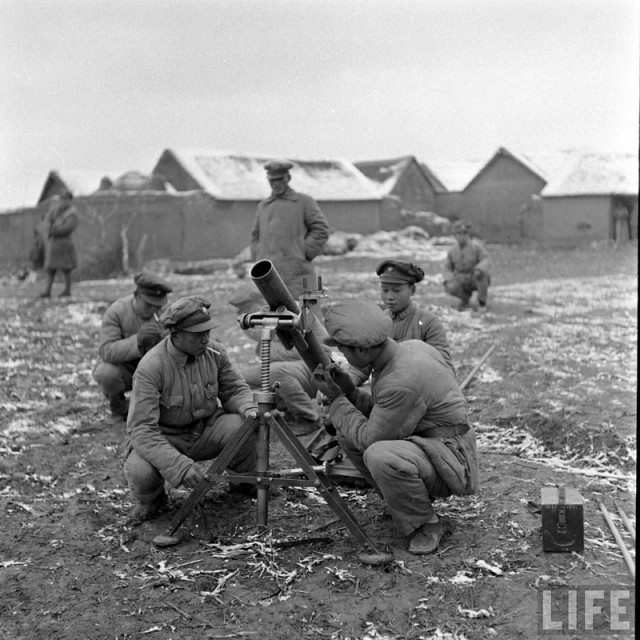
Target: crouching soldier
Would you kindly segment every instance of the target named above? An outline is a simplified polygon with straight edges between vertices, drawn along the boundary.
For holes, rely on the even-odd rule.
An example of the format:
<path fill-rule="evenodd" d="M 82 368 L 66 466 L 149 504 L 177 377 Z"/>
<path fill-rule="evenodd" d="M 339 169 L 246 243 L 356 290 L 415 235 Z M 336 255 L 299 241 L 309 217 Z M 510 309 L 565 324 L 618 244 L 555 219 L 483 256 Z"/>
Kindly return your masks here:
<path fill-rule="evenodd" d="M 432 498 L 475 493 L 480 486 L 474 430 L 470 426 L 465 399 L 456 382 L 453 371 L 438 350 L 422 341 L 412 339 L 398 343 L 389 337 L 393 320 L 375 304 L 351 301 L 332 304 L 325 312 L 326 344 L 337 347 L 352 366 L 372 368 L 371 393 L 355 387 L 348 374 L 333 364 L 326 367 L 319 366 L 313 374 L 318 386 L 330 402 L 329 414 L 340 444 L 355 466 L 385 500 L 400 535 L 410 537 L 408 551 L 414 554 L 429 554 L 437 549 L 444 529 L 432 505 Z"/>
<path fill-rule="evenodd" d="M 487 307 L 488 291 L 490 283 L 490 269 L 491 263 L 488 251 L 480 239 L 470 237 L 474 229 L 470 222 L 456 221 L 452 226 L 452 231 L 458 244 L 449 250 L 445 262 L 443 277 L 443 282 L 446 293 L 459 298 L 458 310 L 462 311 L 470 306 L 470 300 L 474 291 L 477 291 L 477 303 L 471 303 L 473 308 L 485 313 Z"/>
<path fill-rule="evenodd" d="M 124 468 L 125 476 L 136 502 L 128 524 L 136 525 L 155 516 L 166 501 L 165 481 L 174 487 L 183 486 L 193 490 L 203 478 L 194 461 L 215 459 L 241 427 L 246 417 L 257 417 L 257 408 L 252 392 L 229 357 L 223 345 L 210 339 L 210 330 L 216 325 L 209 311 L 211 303 L 200 296 L 188 296 L 171 303 L 161 318 L 161 322 L 171 333 L 143 357 L 134 374 L 131 406 L 127 423 L 128 453 Z M 255 433 L 236 454 L 228 468 L 238 473 L 255 471 Z M 248 493 L 256 488 L 251 482 L 230 487 Z"/>
<path fill-rule="evenodd" d="M 160 341 L 167 332 L 160 325 L 159 316 L 167 302 L 167 294 L 173 290 L 163 277 L 147 271 L 135 274 L 133 281 L 136 287 L 133 293 L 117 300 L 108 307 L 103 317 L 98 351 L 100 360 L 93 372 L 93 377 L 100 386 L 109 403 L 113 420 L 126 421 L 128 410 L 128 402 L 124 394 L 131 390 L 133 374 L 142 356 L 152 347 Z"/>

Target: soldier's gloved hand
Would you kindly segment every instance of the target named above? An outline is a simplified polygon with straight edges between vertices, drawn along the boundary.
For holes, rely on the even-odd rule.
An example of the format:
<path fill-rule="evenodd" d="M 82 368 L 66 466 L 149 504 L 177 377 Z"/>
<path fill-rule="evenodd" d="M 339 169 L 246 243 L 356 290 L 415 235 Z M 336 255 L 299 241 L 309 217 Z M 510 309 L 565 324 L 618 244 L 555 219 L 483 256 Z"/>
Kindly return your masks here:
<path fill-rule="evenodd" d="M 145 323 L 140 329 L 136 335 L 137 338 L 138 350 L 141 356 L 143 355 L 162 340 L 162 330 L 156 323 Z"/>
<path fill-rule="evenodd" d="M 483 276 L 483 272 L 479 269 L 474 269 L 473 272 L 473 276 L 475 280 L 481 279 Z"/>
<path fill-rule="evenodd" d="M 330 374 L 332 379 L 340 388 L 349 399 L 355 390 L 355 385 L 349 374 L 345 371 L 336 363 L 332 363 L 325 368 Z"/>
<path fill-rule="evenodd" d="M 328 367 L 326 368 L 320 363 L 312 373 L 312 382 L 317 390 L 324 394 L 327 398 L 329 402 L 333 402 L 335 398 L 343 394 L 342 389 L 334 381 Z"/>

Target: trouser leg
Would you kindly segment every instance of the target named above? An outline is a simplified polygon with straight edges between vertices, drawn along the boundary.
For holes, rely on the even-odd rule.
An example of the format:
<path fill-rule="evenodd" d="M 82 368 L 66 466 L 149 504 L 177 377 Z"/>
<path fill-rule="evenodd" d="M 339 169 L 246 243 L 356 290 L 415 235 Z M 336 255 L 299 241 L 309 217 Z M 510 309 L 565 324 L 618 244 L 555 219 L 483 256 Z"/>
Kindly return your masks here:
<path fill-rule="evenodd" d="M 45 288 L 40 297 L 50 297 L 52 288 L 54 282 L 56 270 L 48 269 L 46 271 L 46 275 Z"/>
<path fill-rule="evenodd" d="M 290 415 L 295 419 L 313 422 L 319 420 L 319 408 L 315 398 L 316 394 L 310 383 L 311 373 L 308 368 L 302 361 L 294 362 L 279 362 L 272 365 L 271 370 L 272 379 L 281 383 L 275 394 L 281 399 Z"/>
<path fill-rule="evenodd" d="M 411 441 L 392 441 L 376 442 L 364 452 L 363 461 L 380 490 L 393 518 L 395 526 L 401 535 L 408 535 L 433 518 L 435 514 L 430 498 L 448 496 L 450 492 L 423 451 Z"/>
<path fill-rule="evenodd" d="M 219 455 L 227 444 L 233 439 L 244 423 L 244 419 L 238 414 L 218 413 L 214 418 L 209 420 L 200 437 L 182 452 L 196 461 L 213 459 Z M 256 462 L 256 451 L 257 429 L 237 452 L 229 465 L 230 470 L 240 473 L 251 472 L 255 470 Z"/>
<path fill-rule="evenodd" d="M 490 276 L 485 273 L 479 273 L 474 276 L 474 284 L 477 291 L 477 296 L 479 304 L 484 305 L 487 303 L 488 295 L 488 291 L 490 283 Z"/>
<path fill-rule="evenodd" d="M 151 503 L 159 497 L 164 491 L 164 479 L 157 469 L 134 450 L 132 450 L 125 461 L 124 469 L 125 477 L 132 493 L 137 500 L 143 503 Z"/>
<path fill-rule="evenodd" d="M 472 291 L 468 283 L 458 276 L 454 276 L 454 278 L 446 282 L 444 286 L 447 293 L 460 299 L 463 305 L 467 305 L 471 296 Z"/>
<path fill-rule="evenodd" d="M 100 386 L 104 395 L 109 401 L 111 411 L 113 415 L 120 415 L 126 418 L 128 411 L 128 403 L 125 397 L 125 392 L 131 390 L 133 373 L 135 369 L 135 365 L 130 365 L 106 363 L 100 363 L 93 372 L 93 377 Z"/>
<path fill-rule="evenodd" d="M 67 296 L 71 295 L 71 270 L 63 270 L 64 284 L 64 288 L 60 295 L 61 296 Z"/>

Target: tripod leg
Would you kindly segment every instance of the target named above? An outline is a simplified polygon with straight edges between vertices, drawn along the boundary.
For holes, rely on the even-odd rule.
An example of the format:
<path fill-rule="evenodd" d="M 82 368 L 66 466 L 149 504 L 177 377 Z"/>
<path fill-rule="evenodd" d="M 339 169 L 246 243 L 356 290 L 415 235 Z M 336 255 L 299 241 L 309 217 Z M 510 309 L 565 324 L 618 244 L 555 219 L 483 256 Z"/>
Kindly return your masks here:
<path fill-rule="evenodd" d="M 215 477 L 229 465 L 237 451 L 245 444 L 258 424 L 260 419 L 256 418 L 247 418 L 242 426 L 217 457 L 208 470 L 204 478 L 192 492 L 188 499 L 184 503 L 172 521 L 169 535 L 173 535 L 179 528 L 197 505 L 198 505 L 215 483 Z"/>
<path fill-rule="evenodd" d="M 322 472 L 316 472 L 313 468 L 315 461 L 293 433 L 281 416 L 274 417 L 270 414 L 265 414 L 265 418 L 271 425 L 276 427 L 277 433 L 285 446 L 301 467 L 309 479 L 316 481 L 325 500 L 365 550 L 370 551 L 381 556 L 387 556 L 379 551 L 367 536 L 337 492 L 335 487 L 329 478 Z"/>

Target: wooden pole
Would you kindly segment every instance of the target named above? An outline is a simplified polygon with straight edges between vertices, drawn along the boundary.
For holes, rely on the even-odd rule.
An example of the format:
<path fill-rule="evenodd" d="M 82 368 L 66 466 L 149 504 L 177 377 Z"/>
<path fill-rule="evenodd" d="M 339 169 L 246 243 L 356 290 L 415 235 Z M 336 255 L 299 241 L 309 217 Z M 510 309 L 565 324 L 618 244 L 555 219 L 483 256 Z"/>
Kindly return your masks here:
<path fill-rule="evenodd" d="M 496 342 L 486 352 L 478 363 L 462 383 L 461 382 L 460 389 L 461 391 L 465 389 L 467 385 L 471 382 L 478 372 L 482 366 L 492 353 L 498 346 L 498 342 Z"/>
<path fill-rule="evenodd" d="M 629 552 L 606 508 L 602 502 L 599 502 L 600 509 L 613 535 L 616 542 L 622 553 L 631 577 L 635 579 L 635 565 L 632 560 Z"/>
<path fill-rule="evenodd" d="M 622 509 L 622 508 L 617 505 L 616 506 L 619 514 L 624 523 L 627 530 L 631 536 L 634 543 L 634 545 L 636 541 L 636 537 L 635 530 L 633 526 L 628 518 L 626 514 Z"/>

